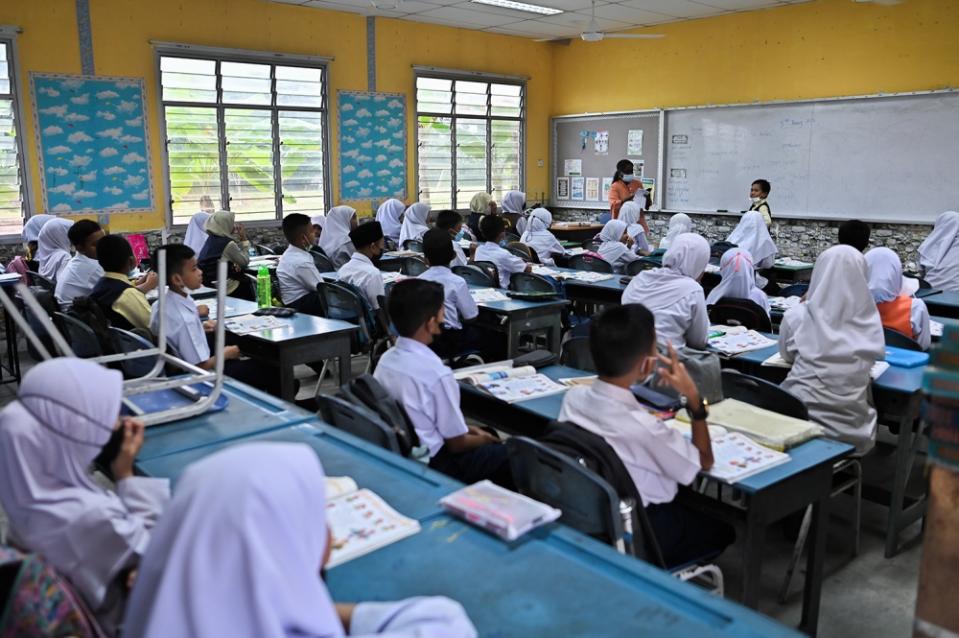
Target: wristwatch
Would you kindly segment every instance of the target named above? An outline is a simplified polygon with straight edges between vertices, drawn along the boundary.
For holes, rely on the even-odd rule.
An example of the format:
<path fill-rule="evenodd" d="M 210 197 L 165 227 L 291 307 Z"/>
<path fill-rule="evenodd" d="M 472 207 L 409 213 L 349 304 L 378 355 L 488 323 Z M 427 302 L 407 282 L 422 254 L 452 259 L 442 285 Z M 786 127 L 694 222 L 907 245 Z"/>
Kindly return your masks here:
<path fill-rule="evenodd" d="M 708 417 L 708 401 L 704 398 L 700 398 L 700 405 L 698 409 L 694 409 L 687 404 L 686 409 L 692 421 L 693 420 L 706 420 Z"/>

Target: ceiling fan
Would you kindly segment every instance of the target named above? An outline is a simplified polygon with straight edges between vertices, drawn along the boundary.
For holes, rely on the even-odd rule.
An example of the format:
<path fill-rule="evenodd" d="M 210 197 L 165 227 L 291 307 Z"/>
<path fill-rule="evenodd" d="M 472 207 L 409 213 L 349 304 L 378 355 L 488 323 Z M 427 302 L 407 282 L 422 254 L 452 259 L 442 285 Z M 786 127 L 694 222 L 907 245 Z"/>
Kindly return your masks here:
<path fill-rule="evenodd" d="M 597 42 L 607 39 L 635 39 L 639 40 L 660 39 L 666 36 L 663 34 L 639 34 L 617 33 L 608 33 L 600 30 L 598 22 L 595 15 L 595 0 L 591 1 L 591 20 L 584 31 L 580 33 L 580 38 L 586 42 Z M 548 38 L 535 41 L 539 42 L 544 42 L 569 43 L 570 38 Z"/>

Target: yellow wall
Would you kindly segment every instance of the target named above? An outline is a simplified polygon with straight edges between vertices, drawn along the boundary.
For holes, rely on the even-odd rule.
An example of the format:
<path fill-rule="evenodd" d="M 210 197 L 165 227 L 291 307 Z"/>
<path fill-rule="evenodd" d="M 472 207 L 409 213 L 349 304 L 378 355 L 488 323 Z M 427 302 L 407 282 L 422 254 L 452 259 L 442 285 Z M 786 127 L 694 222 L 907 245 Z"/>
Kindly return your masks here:
<path fill-rule="evenodd" d="M 607 40 L 596 44 L 576 41 L 567 47 L 554 45 L 554 76 L 552 111 L 554 115 L 596 111 L 809 98 L 942 88 L 959 85 L 959 2 L 952 0 L 908 0 L 890 7 L 839 0 L 818 0 L 808 3 L 658 26 L 636 32 L 667 34 L 662 40 Z"/>
<path fill-rule="evenodd" d="M 165 0 L 156 3 L 139 0 L 90 0 L 96 74 L 145 78 L 155 198 L 153 213 L 113 215 L 110 229 L 117 231 L 145 230 L 163 227 L 167 196 L 157 106 L 155 60 L 150 40 L 168 41 L 220 47 L 336 57 L 329 67 L 330 106 L 335 106 L 337 90 L 363 90 L 367 89 L 366 22 L 363 16 L 252 0 Z M 527 188 L 532 192 L 546 191 L 546 168 L 536 168 L 536 160 L 546 158 L 551 81 L 551 48 L 528 40 L 428 25 L 377 19 L 377 90 L 406 93 L 408 109 L 414 108 L 412 64 L 534 76 L 530 81 L 527 150 Z M 81 73 L 74 0 L 6 0 L 0 3 L 0 23 L 20 26 L 24 31 L 17 41 L 21 95 L 29 97 L 29 72 Z M 34 211 L 41 212 L 40 180 L 32 114 L 26 99 L 27 115 L 23 124 L 34 185 Z M 336 108 L 330 108 L 333 200 L 338 193 L 337 137 Z M 410 117 L 408 191 L 415 195 L 416 185 L 413 168 L 415 129 Z"/>

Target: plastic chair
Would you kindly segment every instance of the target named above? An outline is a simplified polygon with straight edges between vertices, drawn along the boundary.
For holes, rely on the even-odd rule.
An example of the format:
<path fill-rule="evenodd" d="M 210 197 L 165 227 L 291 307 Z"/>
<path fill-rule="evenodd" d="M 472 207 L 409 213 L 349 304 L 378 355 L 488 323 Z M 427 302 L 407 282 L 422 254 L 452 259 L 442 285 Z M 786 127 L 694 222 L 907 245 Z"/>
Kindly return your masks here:
<path fill-rule="evenodd" d="M 570 258 L 568 267 L 573 269 L 587 271 L 613 274 L 613 269 L 612 265 L 602 259 L 584 254 L 580 254 Z"/>
<path fill-rule="evenodd" d="M 101 356 L 105 354 L 96 333 L 87 324 L 68 314 L 56 312 L 54 318 L 64 336 L 77 357 L 86 358 Z"/>
<path fill-rule="evenodd" d="M 589 337 L 574 337 L 567 340 L 562 344 L 559 361 L 560 365 L 571 367 L 590 372 L 596 372 L 595 366 L 589 346 Z"/>
<path fill-rule="evenodd" d="M 328 272 L 332 272 L 336 270 L 329 258 L 325 255 L 317 251 L 311 250 L 311 255 L 313 258 L 314 264 L 319 273 Z"/>
<path fill-rule="evenodd" d="M 786 297 L 796 296 L 799 297 L 805 295 L 808 290 L 809 284 L 807 283 L 796 283 L 785 287 L 781 290 L 779 296 Z"/>
<path fill-rule="evenodd" d="M 596 252 L 601 244 L 602 243 L 594 239 L 590 239 L 588 240 L 584 240 L 581 244 L 582 248 L 586 250 Z"/>
<path fill-rule="evenodd" d="M 468 284 L 483 287 L 498 287 L 498 281 L 494 282 L 482 269 L 474 265 L 459 265 L 451 267 L 452 272 L 462 277 Z"/>
<path fill-rule="evenodd" d="M 367 408 L 360 405 L 355 405 L 341 398 L 327 395 L 322 395 L 315 397 L 319 408 L 319 414 L 324 421 L 337 428 L 379 447 L 401 455 L 401 450 L 394 431 L 377 415 Z"/>
<path fill-rule="evenodd" d="M 913 351 L 922 351 L 921 347 L 917 341 L 897 331 L 890 328 L 884 327 L 883 329 L 886 345 Z"/>
<path fill-rule="evenodd" d="M 533 261 L 533 256 L 532 252 L 528 246 L 520 242 L 513 242 L 507 245 L 507 250 L 514 255 L 519 257 L 527 262 Z"/>
<path fill-rule="evenodd" d="M 409 251 L 421 253 L 423 252 L 423 245 L 421 240 L 409 239 L 403 243 L 403 249 Z"/>
<path fill-rule="evenodd" d="M 263 244 L 258 244 L 254 243 L 253 246 L 258 256 L 269 255 L 276 255 L 275 251 L 270 247 Z"/>
<path fill-rule="evenodd" d="M 723 369 L 721 375 L 723 396 L 741 401 L 757 407 L 802 420 L 809 420 L 808 411 L 805 405 L 801 400 L 791 393 L 777 385 L 763 379 L 741 373 L 735 370 Z"/>
<path fill-rule="evenodd" d="M 150 341 L 134 333 L 115 327 L 110 327 L 109 331 L 116 353 L 131 353 L 140 350 L 147 350 L 155 347 Z M 123 359 L 119 363 L 125 379 L 131 379 L 143 377 L 153 370 L 157 357 L 136 357 L 138 358 Z"/>
<path fill-rule="evenodd" d="M 386 424 L 392 428 L 402 455 L 409 457 L 416 447 L 420 445 L 420 441 L 413 424 L 402 405 L 390 396 L 386 390 L 371 374 L 364 374 L 347 385 L 341 387 L 340 394 L 346 399 L 355 405 L 359 405 L 368 409 L 377 414 Z"/>
<path fill-rule="evenodd" d="M 408 257 L 402 261 L 401 273 L 409 277 L 416 277 L 426 271 L 429 267 L 425 261 L 416 257 Z"/>
<path fill-rule="evenodd" d="M 55 290 L 55 283 L 49 279 L 41 275 L 37 272 L 28 270 L 26 273 L 27 277 L 27 282 L 29 286 L 35 286 L 53 293 Z"/>
<path fill-rule="evenodd" d="M 543 276 L 532 273 L 519 272 L 521 273 L 513 273 L 510 278 L 510 284 L 509 289 L 516 292 L 548 293 L 557 295 L 560 294 L 555 285 Z"/>
<path fill-rule="evenodd" d="M 505 238 L 508 243 L 516 242 L 520 242 L 520 235 L 512 232 L 507 231 L 505 234 Z"/>
<path fill-rule="evenodd" d="M 629 263 L 626 266 L 624 274 L 630 276 L 634 276 L 643 271 L 661 267 L 661 261 L 655 260 L 648 257 L 644 257 L 640 259 Z"/>
<path fill-rule="evenodd" d="M 493 262 L 480 260 L 481 261 L 474 261 L 472 265 L 482 270 L 493 282 L 493 287 L 500 287 L 500 280 L 497 267 Z"/>
<path fill-rule="evenodd" d="M 749 329 L 768 333 L 772 331 L 771 321 L 769 316 L 764 309 L 755 302 L 749 299 L 739 299 L 728 297 L 723 297 L 714 304 L 708 307 L 708 316 L 712 324 L 721 325 L 742 326 Z"/>

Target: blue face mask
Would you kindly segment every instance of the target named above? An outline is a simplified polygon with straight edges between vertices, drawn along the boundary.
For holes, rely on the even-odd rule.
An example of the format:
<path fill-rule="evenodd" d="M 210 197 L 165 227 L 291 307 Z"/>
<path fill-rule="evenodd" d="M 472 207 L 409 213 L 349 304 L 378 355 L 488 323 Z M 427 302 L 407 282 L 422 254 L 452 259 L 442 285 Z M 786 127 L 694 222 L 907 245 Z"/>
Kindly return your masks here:
<path fill-rule="evenodd" d="M 628 183 L 632 182 L 635 178 L 635 176 L 631 174 L 627 174 L 622 176 L 622 180 L 626 183 Z"/>
<path fill-rule="evenodd" d="M 509 242 L 505 239 L 504 239 L 499 242 L 499 246 L 505 248 L 507 247 Z"/>
<path fill-rule="evenodd" d="M 463 239 L 463 237 L 464 239 L 466 234 L 465 229 L 460 229 L 460 231 L 455 235 L 454 239 L 455 241 L 459 241 Z"/>

